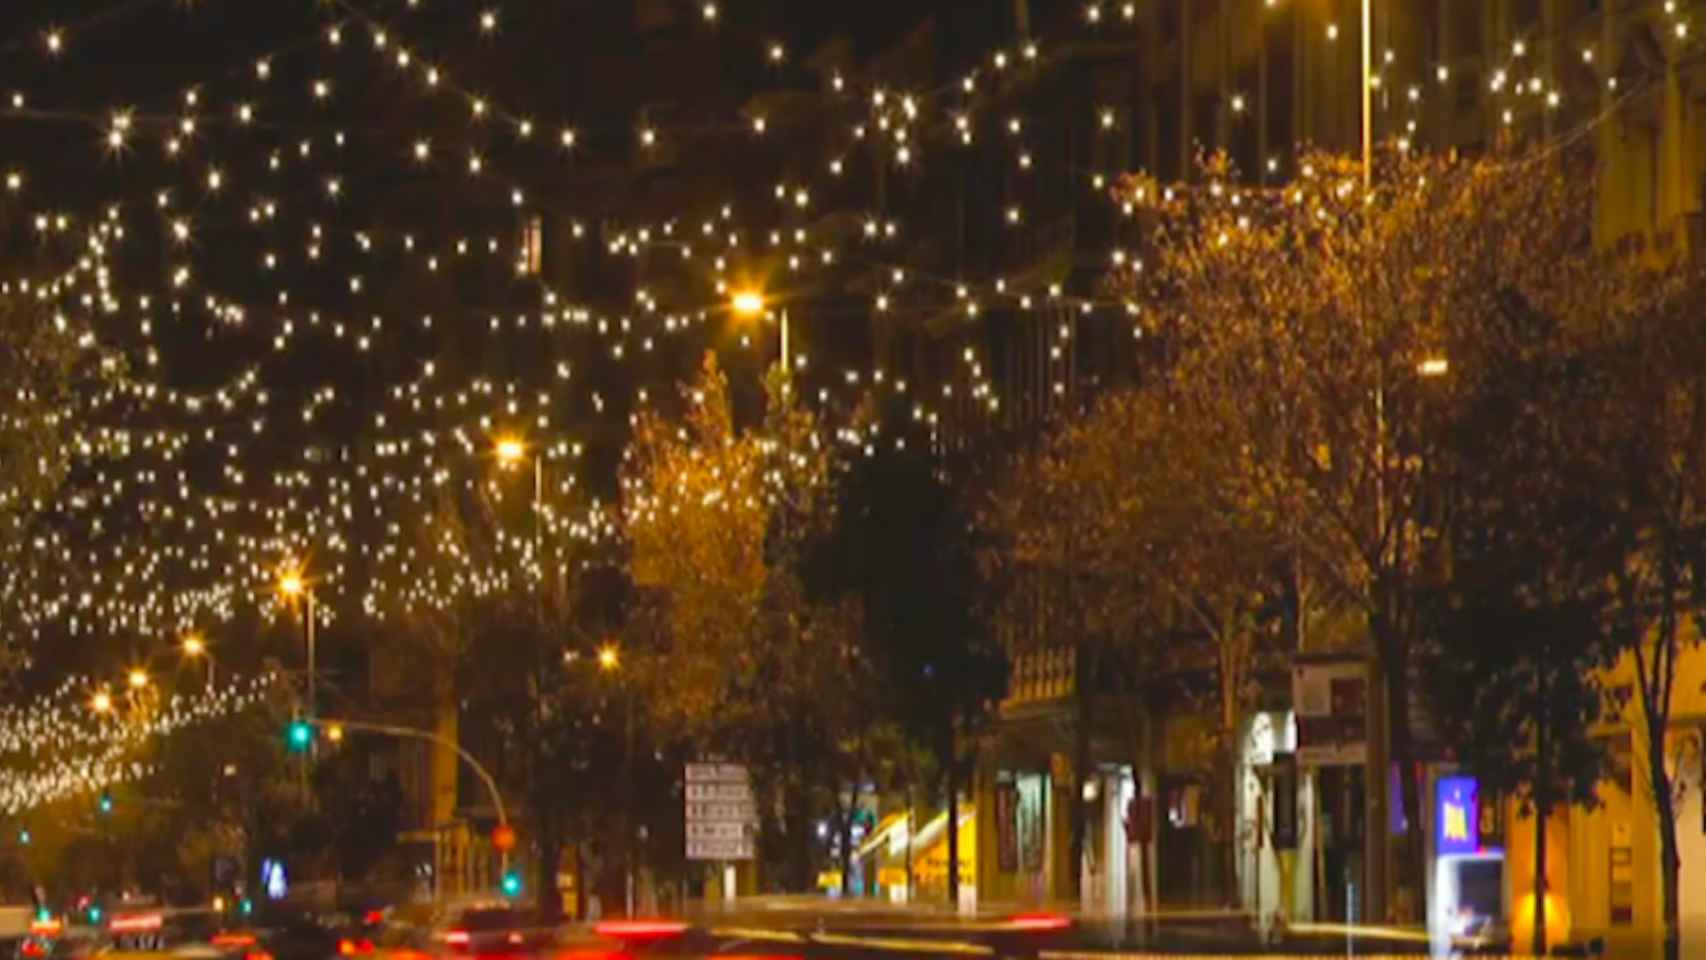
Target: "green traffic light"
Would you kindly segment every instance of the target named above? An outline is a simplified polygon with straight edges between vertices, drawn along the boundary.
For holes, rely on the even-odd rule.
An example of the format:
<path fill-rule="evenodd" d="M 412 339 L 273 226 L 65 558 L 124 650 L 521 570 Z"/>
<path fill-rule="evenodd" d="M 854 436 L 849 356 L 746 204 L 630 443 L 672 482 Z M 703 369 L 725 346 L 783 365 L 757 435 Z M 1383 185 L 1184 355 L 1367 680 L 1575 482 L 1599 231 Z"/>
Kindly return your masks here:
<path fill-rule="evenodd" d="M 19 845 L 26 846 L 30 845 L 32 837 L 30 832 L 26 829 L 20 829 L 18 836 Z"/>
<path fill-rule="evenodd" d="M 91 905 L 87 910 L 87 915 L 88 921 L 92 924 L 99 924 L 102 918 L 103 912 L 99 906 Z"/>
<path fill-rule="evenodd" d="M 313 728 L 308 722 L 299 720 L 291 722 L 287 734 L 287 742 L 291 750 L 298 752 L 305 751 L 310 745 L 314 738 Z"/>
<path fill-rule="evenodd" d="M 501 892 L 508 897 L 515 897 L 521 894 L 523 887 L 522 879 L 519 873 L 513 870 L 505 873 L 501 881 Z"/>
<path fill-rule="evenodd" d="M 112 812 L 114 805 L 112 797 L 109 792 L 104 792 L 99 796 L 98 807 L 100 814 L 109 814 Z"/>

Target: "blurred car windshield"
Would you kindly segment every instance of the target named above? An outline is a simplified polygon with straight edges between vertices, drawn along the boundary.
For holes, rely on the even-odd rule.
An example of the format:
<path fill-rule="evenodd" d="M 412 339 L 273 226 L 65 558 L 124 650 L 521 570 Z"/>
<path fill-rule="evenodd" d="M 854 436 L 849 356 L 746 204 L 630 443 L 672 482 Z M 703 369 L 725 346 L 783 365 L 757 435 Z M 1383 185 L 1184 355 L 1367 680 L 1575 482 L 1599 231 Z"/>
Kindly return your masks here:
<path fill-rule="evenodd" d="M 485 908 L 466 911 L 460 915 L 456 926 L 472 933 L 486 932 L 513 929 L 524 924 L 525 918 L 521 912 L 510 908 Z"/>

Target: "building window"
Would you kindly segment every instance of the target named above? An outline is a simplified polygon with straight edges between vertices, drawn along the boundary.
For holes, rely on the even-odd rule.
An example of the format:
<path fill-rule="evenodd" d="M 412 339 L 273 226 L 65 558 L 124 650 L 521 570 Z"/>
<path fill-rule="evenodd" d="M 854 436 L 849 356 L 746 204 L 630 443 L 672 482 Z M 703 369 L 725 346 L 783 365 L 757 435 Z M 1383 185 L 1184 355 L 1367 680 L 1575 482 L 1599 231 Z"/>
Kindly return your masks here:
<path fill-rule="evenodd" d="M 541 272 L 543 257 L 543 218 L 537 213 L 526 215 L 523 221 L 518 242 L 518 255 L 517 266 L 518 272 L 524 275 L 535 276 Z"/>

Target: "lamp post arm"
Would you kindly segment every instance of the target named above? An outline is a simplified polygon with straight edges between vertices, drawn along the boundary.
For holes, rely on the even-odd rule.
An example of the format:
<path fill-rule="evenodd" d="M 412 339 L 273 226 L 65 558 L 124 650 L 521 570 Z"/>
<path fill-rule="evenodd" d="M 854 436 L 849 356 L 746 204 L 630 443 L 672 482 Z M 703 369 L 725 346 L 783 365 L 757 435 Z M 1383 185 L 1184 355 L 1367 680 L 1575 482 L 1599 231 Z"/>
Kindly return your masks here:
<path fill-rule="evenodd" d="M 344 720 L 324 720 L 312 717 L 309 722 L 320 727 L 339 726 L 348 731 L 390 736 L 399 738 L 426 741 L 452 750 L 480 777 L 490 794 L 500 825 L 509 825 L 502 798 L 494 778 L 471 754 L 457 743 L 426 730 L 404 726 Z"/>

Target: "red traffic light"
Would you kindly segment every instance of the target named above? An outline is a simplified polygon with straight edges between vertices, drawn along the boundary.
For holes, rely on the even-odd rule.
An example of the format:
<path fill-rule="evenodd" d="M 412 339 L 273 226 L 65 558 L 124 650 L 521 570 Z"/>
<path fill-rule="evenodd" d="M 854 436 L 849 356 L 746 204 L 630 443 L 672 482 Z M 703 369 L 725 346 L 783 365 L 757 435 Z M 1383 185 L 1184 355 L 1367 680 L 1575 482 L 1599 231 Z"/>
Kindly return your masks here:
<path fill-rule="evenodd" d="M 492 835 L 492 843 L 494 848 L 501 852 L 508 852 L 514 849 L 517 839 L 514 829 L 505 823 L 494 828 Z"/>

